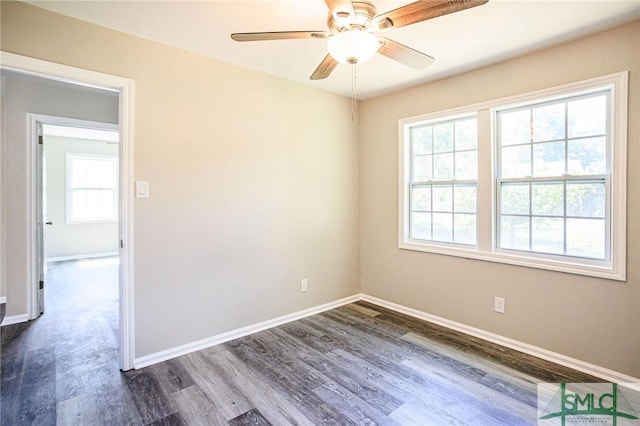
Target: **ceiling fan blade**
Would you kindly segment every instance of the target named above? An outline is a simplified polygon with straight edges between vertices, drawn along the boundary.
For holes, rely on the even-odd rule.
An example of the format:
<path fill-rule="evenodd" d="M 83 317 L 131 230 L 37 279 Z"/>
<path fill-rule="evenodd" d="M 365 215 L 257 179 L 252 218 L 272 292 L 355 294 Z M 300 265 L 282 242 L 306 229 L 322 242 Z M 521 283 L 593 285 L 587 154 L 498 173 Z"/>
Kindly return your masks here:
<path fill-rule="evenodd" d="M 374 32 L 377 27 L 379 31 L 391 27 L 397 28 L 463 10 L 482 5 L 490 0 L 420 0 L 379 15 L 374 18 Z"/>
<path fill-rule="evenodd" d="M 435 60 L 434 58 L 416 50 L 389 39 L 379 37 L 379 41 L 381 42 L 381 46 L 378 51 L 378 53 L 418 70 L 423 69 L 432 64 Z"/>
<path fill-rule="evenodd" d="M 325 0 L 325 2 L 334 17 L 341 17 L 354 16 L 355 12 L 351 0 Z M 340 15 L 342 14 L 347 14 L 344 16 Z"/>
<path fill-rule="evenodd" d="M 322 31 L 285 31 L 283 32 L 263 32 L 241 33 L 237 33 L 231 34 L 231 38 L 236 41 L 242 42 L 249 41 L 264 41 L 273 40 L 296 39 L 305 39 L 309 38 L 318 39 L 326 39 L 328 36 L 326 32 Z"/>
<path fill-rule="evenodd" d="M 311 80 L 319 80 L 327 78 L 335 68 L 338 63 L 332 56 L 328 54 L 319 65 L 310 77 Z"/>

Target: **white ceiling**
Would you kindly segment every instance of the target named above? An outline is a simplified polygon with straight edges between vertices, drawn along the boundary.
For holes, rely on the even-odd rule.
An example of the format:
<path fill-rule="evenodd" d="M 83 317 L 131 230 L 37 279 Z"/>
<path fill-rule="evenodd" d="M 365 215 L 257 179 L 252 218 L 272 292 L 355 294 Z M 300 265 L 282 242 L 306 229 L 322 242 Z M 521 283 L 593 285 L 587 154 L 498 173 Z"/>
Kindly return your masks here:
<path fill-rule="evenodd" d="M 297 0 L 135 1 L 48 1 L 27 1 L 42 8 L 180 48 L 347 96 L 351 96 L 351 66 L 339 65 L 327 80 L 313 81 L 307 79 L 326 54 L 326 41 L 313 39 L 248 42 L 241 43 L 230 40 L 229 33 L 264 31 L 325 30 L 328 9 L 323 0 Z M 369 62 L 357 66 L 357 98 L 364 99 L 493 63 L 640 18 L 640 0 L 491 0 L 485 5 L 385 32 L 385 36 L 435 57 L 437 62 L 424 70 L 417 71 L 379 55 Z M 380 13 L 397 8 L 412 0 L 373 0 Z"/>

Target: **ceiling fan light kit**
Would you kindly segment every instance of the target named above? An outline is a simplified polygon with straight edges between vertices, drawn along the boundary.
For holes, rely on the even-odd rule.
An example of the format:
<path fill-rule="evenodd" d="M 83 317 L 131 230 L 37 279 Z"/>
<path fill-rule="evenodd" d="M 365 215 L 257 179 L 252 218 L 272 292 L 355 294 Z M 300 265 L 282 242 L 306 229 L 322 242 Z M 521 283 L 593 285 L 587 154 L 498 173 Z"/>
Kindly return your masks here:
<path fill-rule="evenodd" d="M 361 64 L 371 59 L 377 52 L 381 45 L 377 37 L 369 32 L 358 30 L 347 30 L 331 36 L 327 41 L 327 48 L 330 55 L 337 61 L 342 64 Z"/>
<path fill-rule="evenodd" d="M 375 32 L 386 31 L 485 4 L 489 0 L 420 0 L 378 15 L 376 7 L 370 2 L 363 0 L 324 0 L 329 9 L 327 25 L 328 31 L 297 31 L 238 33 L 231 34 L 231 38 L 236 41 L 261 41 L 291 39 L 327 39 L 327 49 L 329 54 L 325 57 L 310 77 L 311 81 L 327 78 L 338 64 L 361 64 L 369 60 L 377 53 L 415 69 L 422 69 L 434 62 L 432 57 L 395 41 L 372 34 Z"/>

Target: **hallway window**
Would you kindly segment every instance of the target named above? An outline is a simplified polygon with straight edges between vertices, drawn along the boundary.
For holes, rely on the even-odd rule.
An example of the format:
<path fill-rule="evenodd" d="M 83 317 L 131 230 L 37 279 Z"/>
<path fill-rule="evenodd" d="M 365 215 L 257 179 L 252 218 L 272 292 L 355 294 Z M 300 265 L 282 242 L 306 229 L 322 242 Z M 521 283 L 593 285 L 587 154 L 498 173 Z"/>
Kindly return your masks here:
<path fill-rule="evenodd" d="M 67 223 L 107 222 L 117 220 L 117 157 L 115 156 L 67 153 L 66 157 L 67 175 Z"/>

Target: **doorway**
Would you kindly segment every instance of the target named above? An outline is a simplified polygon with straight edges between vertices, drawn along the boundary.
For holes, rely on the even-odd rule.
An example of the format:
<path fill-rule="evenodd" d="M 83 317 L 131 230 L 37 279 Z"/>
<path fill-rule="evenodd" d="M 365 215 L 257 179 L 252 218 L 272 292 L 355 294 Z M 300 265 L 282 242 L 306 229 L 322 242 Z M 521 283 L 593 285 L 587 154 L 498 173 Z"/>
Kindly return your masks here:
<path fill-rule="evenodd" d="M 134 369 L 133 290 L 133 193 L 132 189 L 133 163 L 133 80 L 48 62 L 5 52 L 0 53 L 0 70 L 30 77 L 44 79 L 54 85 L 64 84 L 91 90 L 109 91 L 116 94 L 118 101 L 118 116 L 120 139 L 118 161 L 119 180 L 118 185 L 118 250 L 120 262 L 118 266 L 119 298 L 119 324 L 118 331 L 119 365 L 122 370 Z M 23 200 L 19 200 L 20 205 L 24 205 L 26 217 L 14 214 L 13 219 L 24 221 L 26 235 L 21 237 L 26 244 L 25 250 L 8 252 L 7 231 L 2 233 L 2 251 L 4 256 L 10 256 L 14 265 L 25 264 L 25 269 L 13 268 L 18 273 L 26 275 L 15 283 L 6 283 L 13 286 L 7 295 L 7 308 L 11 307 L 15 313 L 4 320 L 12 319 L 14 323 L 36 318 L 39 314 L 38 298 L 40 291 L 40 281 L 38 259 L 44 259 L 39 253 L 38 241 L 44 225 L 38 217 L 41 210 L 37 206 L 41 201 L 36 184 L 39 180 L 37 162 L 41 154 L 37 144 L 39 125 L 37 115 L 30 115 L 27 124 L 25 137 L 13 140 L 24 140 L 24 155 L 27 160 L 24 185 Z M 2 182 L 3 192 L 15 182 L 9 183 L 6 179 Z M 26 287 L 19 287 L 22 282 L 26 283 Z M 4 216 L 0 222 L 8 220 Z"/>
<path fill-rule="evenodd" d="M 30 119 L 35 120 L 38 131 L 38 154 L 36 159 L 38 226 L 38 281 L 37 312 L 40 316 L 45 310 L 48 281 L 47 276 L 49 269 L 65 262 L 82 259 L 109 258 L 118 264 L 118 218 L 118 177 L 119 139 L 118 126 L 114 124 L 31 114 Z M 118 280 L 117 275 L 110 280 L 117 290 Z M 74 287 L 69 287 L 67 293 L 73 292 Z"/>

